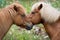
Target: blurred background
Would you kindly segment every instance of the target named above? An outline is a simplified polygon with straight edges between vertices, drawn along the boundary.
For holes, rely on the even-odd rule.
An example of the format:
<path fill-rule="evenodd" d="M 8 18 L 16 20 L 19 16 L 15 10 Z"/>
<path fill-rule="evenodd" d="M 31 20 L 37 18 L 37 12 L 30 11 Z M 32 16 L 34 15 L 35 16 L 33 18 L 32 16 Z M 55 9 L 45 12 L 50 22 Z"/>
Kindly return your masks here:
<path fill-rule="evenodd" d="M 13 24 L 12 26 L 6 35 L 3 40 L 50 40 L 49 37 L 46 32 L 43 25 L 41 24 L 35 25 L 32 30 L 28 31 L 29 30 L 23 29 L 21 28 L 16 26 L 16 25 Z M 37 2 L 42 1 L 48 2 L 52 4 L 52 6 L 58 9 L 60 9 L 60 0 L 18 0 L 20 4 L 21 4 L 26 8 L 27 12 L 28 13 L 29 13 L 33 4 Z M 0 0 L 0 9 L 8 5 L 13 3 L 13 2 L 17 0 Z"/>

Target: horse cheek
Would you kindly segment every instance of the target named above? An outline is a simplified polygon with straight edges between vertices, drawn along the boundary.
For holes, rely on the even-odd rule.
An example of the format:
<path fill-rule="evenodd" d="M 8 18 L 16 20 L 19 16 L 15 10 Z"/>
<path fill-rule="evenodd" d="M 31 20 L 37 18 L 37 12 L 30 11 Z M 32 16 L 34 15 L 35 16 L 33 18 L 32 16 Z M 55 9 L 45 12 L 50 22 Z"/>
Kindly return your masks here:
<path fill-rule="evenodd" d="M 20 25 L 24 22 L 23 21 L 21 17 L 19 16 L 18 15 L 15 19 L 15 24 Z"/>

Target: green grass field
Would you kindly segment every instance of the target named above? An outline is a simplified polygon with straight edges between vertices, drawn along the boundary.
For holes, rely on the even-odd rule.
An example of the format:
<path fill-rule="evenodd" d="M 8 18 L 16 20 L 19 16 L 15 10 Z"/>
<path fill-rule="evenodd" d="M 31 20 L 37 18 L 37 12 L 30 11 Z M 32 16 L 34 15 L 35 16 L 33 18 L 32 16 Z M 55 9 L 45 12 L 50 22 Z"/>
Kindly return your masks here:
<path fill-rule="evenodd" d="M 3 40 L 49 40 L 49 38 L 45 39 L 44 38 L 42 35 L 36 35 L 31 31 L 33 30 L 29 31 L 25 30 L 26 29 L 22 30 L 17 30 L 20 28 L 15 25 L 12 25 L 12 26 L 6 35 Z M 29 13 L 31 9 L 31 6 L 35 3 L 39 1 L 35 0 L 37 1 L 31 0 L 19 0 L 19 1 L 26 9 L 27 13 Z M 7 0 L 9 1 L 4 0 L 0 0 L 0 8 L 2 8 L 6 6 L 7 5 L 8 5 L 14 1 L 10 0 Z M 52 2 L 52 4 L 55 8 L 56 7 L 60 8 L 60 3 L 59 5 L 60 1 L 55 1 L 57 2 Z"/>

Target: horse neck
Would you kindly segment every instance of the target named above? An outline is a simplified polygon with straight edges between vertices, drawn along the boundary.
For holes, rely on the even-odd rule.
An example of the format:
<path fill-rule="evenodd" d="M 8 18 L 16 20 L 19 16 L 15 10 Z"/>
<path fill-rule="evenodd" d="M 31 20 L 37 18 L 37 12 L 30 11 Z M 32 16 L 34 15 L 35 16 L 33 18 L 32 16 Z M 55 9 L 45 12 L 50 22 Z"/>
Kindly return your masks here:
<path fill-rule="evenodd" d="M 8 31 L 12 24 L 13 23 L 10 15 L 8 11 L 6 10 L 8 9 L 2 9 L 0 12 L 0 40 L 2 40 L 2 39 Z"/>
<path fill-rule="evenodd" d="M 50 24 L 50 23 L 44 23 L 44 27 L 45 27 L 45 29 L 51 40 L 55 37 L 56 38 L 57 36 L 60 33 L 60 19 L 57 22 Z M 56 37 L 55 36 L 56 36 Z M 59 37 L 60 37 L 60 36 Z M 60 38 L 59 39 L 60 39 Z"/>

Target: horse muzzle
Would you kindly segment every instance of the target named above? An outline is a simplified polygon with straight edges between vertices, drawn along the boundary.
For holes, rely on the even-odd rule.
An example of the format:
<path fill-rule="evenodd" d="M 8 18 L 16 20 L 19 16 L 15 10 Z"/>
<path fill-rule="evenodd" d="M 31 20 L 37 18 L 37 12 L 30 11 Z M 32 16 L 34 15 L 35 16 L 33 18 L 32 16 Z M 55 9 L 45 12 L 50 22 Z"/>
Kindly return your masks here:
<path fill-rule="evenodd" d="M 31 23 L 26 23 L 25 26 L 26 24 L 26 29 L 29 30 L 31 30 L 33 28 L 33 24 Z"/>

